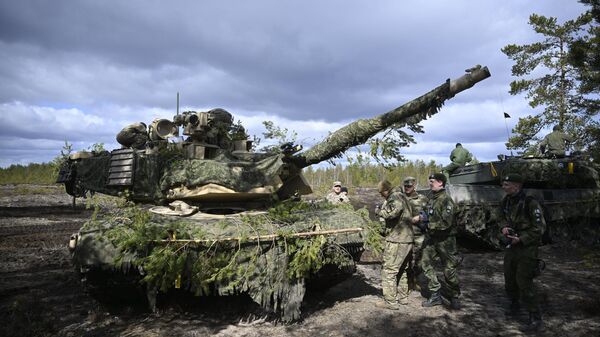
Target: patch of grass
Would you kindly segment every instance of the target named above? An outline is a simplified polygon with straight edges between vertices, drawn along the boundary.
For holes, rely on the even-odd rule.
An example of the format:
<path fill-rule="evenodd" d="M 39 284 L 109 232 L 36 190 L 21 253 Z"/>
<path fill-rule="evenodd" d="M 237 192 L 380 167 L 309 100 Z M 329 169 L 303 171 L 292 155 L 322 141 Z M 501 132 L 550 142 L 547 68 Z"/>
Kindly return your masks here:
<path fill-rule="evenodd" d="M 6 168 L 0 168 L 0 184 L 53 184 L 56 180 L 56 175 L 57 173 L 55 164 L 50 163 L 33 163 L 26 166 L 20 165 L 12 165 Z"/>
<path fill-rule="evenodd" d="M 596 251 L 589 251 L 591 252 L 584 253 L 582 257 L 583 264 L 585 268 L 590 269 L 595 268 L 599 268 L 600 266 L 600 252 Z"/>
<path fill-rule="evenodd" d="M 14 194 L 21 195 L 28 195 L 41 194 L 45 195 L 50 194 L 55 194 L 61 190 L 62 186 L 54 184 L 52 185 L 33 185 L 18 185 L 14 190 Z"/>

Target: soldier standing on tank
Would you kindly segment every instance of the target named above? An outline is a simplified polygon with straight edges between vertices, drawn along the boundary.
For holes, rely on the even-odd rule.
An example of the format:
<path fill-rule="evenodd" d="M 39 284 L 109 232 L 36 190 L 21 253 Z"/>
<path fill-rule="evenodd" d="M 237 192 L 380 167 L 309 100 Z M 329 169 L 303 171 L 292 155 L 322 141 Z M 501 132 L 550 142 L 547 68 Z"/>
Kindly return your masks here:
<path fill-rule="evenodd" d="M 142 122 L 138 122 L 129 125 L 125 127 L 117 134 L 116 139 L 124 148 L 130 147 L 134 149 L 144 149 L 149 141 L 150 140 L 148 135 L 147 128 L 146 124 Z"/>
<path fill-rule="evenodd" d="M 455 147 L 451 152 L 450 157 L 451 163 L 446 166 L 441 171 L 448 177 L 450 173 L 451 173 L 458 168 L 464 166 L 469 163 L 472 159 L 472 155 L 467 149 L 463 147 L 461 143 L 457 143 Z"/>
<path fill-rule="evenodd" d="M 339 181 L 335 181 L 333 184 L 332 190 L 326 197 L 327 201 L 333 204 L 336 204 L 349 203 L 350 201 L 347 195 L 347 193 L 343 193 L 342 190 L 342 183 Z"/>
<path fill-rule="evenodd" d="M 380 194 L 385 200 L 381 206 L 375 208 L 375 214 L 385 221 L 385 244 L 383 254 L 382 277 L 382 287 L 384 302 L 377 305 L 394 310 L 399 310 L 401 305 L 408 305 L 408 281 L 407 272 L 410 267 L 409 255 L 412 249 L 413 243 L 413 235 L 411 221 L 411 213 L 410 205 L 401 190 L 393 189 L 389 181 L 385 180 L 378 183 L 378 190 Z"/>
<path fill-rule="evenodd" d="M 529 328 L 539 330 L 543 325 L 542 317 L 533 282 L 538 266 L 538 247 L 541 243 L 542 235 L 546 225 L 541 206 L 537 200 L 531 196 L 526 196 L 522 189 L 524 180 L 520 174 L 508 174 L 503 178 L 502 188 L 506 194 L 501 203 L 505 222 L 500 232 L 508 242 L 504 258 L 504 268 L 505 288 L 510 301 L 509 315 L 518 315 L 521 301 L 529 312 Z"/>
<path fill-rule="evenodd" d="M 545 136 L 539 146 L 540 148 L 540 152 L 548 157 L 553 158 L 561 158 L 565 156 L 565 151 L 567 143 L 570 143 L 574 141 L 573 137 L 561 131 L 560 125 L 555 125 L 552 132 Z"/>
<path fill-rule="evenodd" d="M 422 303 L 422 307 L 430 307 L 440 305 L 444 302 L 450 304 L 451 308 L 456 310 L 460 309 L 459 295 L 460 289 L 457 273 L 457 268 L 460 262 L 457 249 L 456 240 L 457 232 L 455 214 L 457 210 L 455 203 L 445 191 L 446 177 L 443 173 L 436 173 L 429 176 L 429 184 L 431 191 L 423 213 L 413 218 L 413 223 L 417 224 L 425 233 L 425 237 L 422 250 L 421 265 L 424 275 L 428 281 L 428 289 L 430 293 L 430 297 Z M 438 256 L 441 260 L 445 280 L 450 301 L 441 294 L 441 285 L 437 277 L 433 264 Z"/>
<path fill-rule="evenodd" d="M 411 219 L 414 237 L 414 244 L 411 255 L 411 264 L 409 270 L 409 286 L 413 289 L 420 291 L 421 288 L 417 278 L 421 275 L 421 270 L 419 265 L 422 253 L 422 247 L 424 239 L 424 234 L 417 225 L 417 221 Z M 411 217 L 414 218 L 418 216 L 425 206 L 427 202 L 427 198 L 425 195 L 421 194 L 416 191 L 416 178 L 409 176 L 403 180 L 404 192 L 411 207 L 412 213 Z"/>

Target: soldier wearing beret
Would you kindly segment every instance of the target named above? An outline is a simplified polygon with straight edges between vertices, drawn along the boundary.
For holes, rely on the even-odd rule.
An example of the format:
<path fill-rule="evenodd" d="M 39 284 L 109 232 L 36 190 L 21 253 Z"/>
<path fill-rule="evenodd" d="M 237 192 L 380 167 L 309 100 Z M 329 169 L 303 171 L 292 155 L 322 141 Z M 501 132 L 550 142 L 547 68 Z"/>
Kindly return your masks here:
<path fill-rule="evenodd" d="M 409 286 L 413 287 L 413 289 L 420 290 L 420 285 L 418 281 L 418 277 L 421 273 L 420 264 L 420 260 L 422 253 L 422 247 L 424 239 L 424 234 L 418 226 L 417 227 L 416 220 L 413 224 L 414 244 L 412 251 L 411 267 L 409 270 Z M 427 198 L 425 195 L 421 194 L 416 191 L 417 184 L 416 183 L 416 178 L 409 176 L 403 180 L 404 192 L 412 209 L 412 216 L 413 218 L 419 215 L 423 210 L 427 202 Z"/>
<path fill-rule="evenodd" d="M 520 174 L 507 174 L 502 181 L 502 188 L 506 194 L 501 203 L 504 218 L 505 222 L 500 233 L 506 238 L 507 244 L 504 259 L 504 267 L 505 289 L 510 300 L 509 315 L 518 315 L 521 302 L 529 312 L 529 328 L 537 330 L 542 328 L 543 323 L 533 281 L 538 267 L 538 247 L 541 243 L 542 236 L 546 225 L 541 206 L 535 198 L 526 195 L 522 189 L 524 180 Z"/>
<path fill-rule="evenodd" d="M 407 272 L 410 262 L 408 257 L 413 245 L 413 234 L 411 222 L 411 217 L 412 213 L 408 201 L 400 189 L 393 189 L 389 181 L 385 180 L 378 183 L 378 190 L 380 194 L 385 200 L 383 204 L 375 209 L 375 213 L 385 221 L 386 232 L 383 256 L 382 277 L 382 288 L 384 300 L 383 307 L 394 310 L 398 310 L 401 305 L 408 305 L 408 283 Z"/>
<path fill-rule="evenodd" d="M 424 275 L 428 281 L 428 289 L 430 293 L 430 297 L 422 303 L 422 307 L 430 307 L 440 305 L 444 302 L 454 309 L 460 309 L 460 303 L 458 298 L 460 291 L 457 269 L 460 261 L 457 250 L 456 237 L 457 233 L 455 215 L 457 209 L 454 202 L 445 190 L 446 176 L 442 173 L 436 173 L 429 176 L 429 184 L 431 192 L 423 213 L 413 219 L 425 233 L 425 238 L 422 250 L 421 266 Z M 438 256 L 441 260 L 445 280 L 450 301 L 440 293 L 441 285 L 437 277 L 433 264 Z"/>

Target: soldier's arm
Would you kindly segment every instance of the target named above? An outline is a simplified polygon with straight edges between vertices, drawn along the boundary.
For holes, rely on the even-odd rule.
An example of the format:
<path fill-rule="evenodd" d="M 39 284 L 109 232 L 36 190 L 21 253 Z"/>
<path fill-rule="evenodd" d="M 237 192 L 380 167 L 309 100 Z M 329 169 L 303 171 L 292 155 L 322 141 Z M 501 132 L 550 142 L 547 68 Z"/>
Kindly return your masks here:
<path fill-rule="evenodd" d="M 379 216 L 385 219 L 392 219 L 397 217 L 401 215 L 404 209 L 404 206 L 401 199 L 392 196 L 381 209 Z"/>
<path fill-rule="evenodd" d="M 545 230 L 546 225 L 542 209 L 538 201 L 532 199 L 529 204 L 529 227 L 524 229 L 519 232 L 519 239 L 524 246 L 536 245 L 540 243 L 543 233 Z"/>

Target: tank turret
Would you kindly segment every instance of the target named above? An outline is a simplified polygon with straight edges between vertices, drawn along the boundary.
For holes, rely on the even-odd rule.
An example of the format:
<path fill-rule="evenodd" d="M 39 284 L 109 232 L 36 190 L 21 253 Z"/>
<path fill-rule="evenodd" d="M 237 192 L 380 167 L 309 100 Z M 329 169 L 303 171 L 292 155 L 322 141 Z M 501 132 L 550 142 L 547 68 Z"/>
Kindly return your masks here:
<path fill-rule="evenodd" d="M 400 126 L 421 121 L 436 113 L 446 100 L 491 75 L 486 67 L 476 66 L 464 75 L 454 80 L 448 80 L 433 90 L 393 110 L 369 119 L 361 119 L 344 126 L 311 148 L 299 153 L 295 153 L 299 148 L 292 145 L 278 154 L 256 153 L 247 151 L 251 148 L 251 142 L 241 125 L 233 123 L 233 116 L 224 109 L 215 109 L 205 112 L 188 111 L 174 117 L 172 122 L 165 119 L 154 121 L 149 128 L 149 141 L 145 149 L 126 147 L 102 155 L 84 159 L 72 159 L 64 169 L 58 181 L 66 184 L 68 193 L 77 196 L 86 190 L 118 196 L 127 189 L 130 199 L 138 201 L 162 202 L 171 200 L 185 200 L 206 205 L 213 203 L 255 203 L 251 207 L 313 192 L 300 173 L 302 168 L 327 160 L 354 146 L 362 144 L 379 132 L 393 126 Z M 177 126 L 183 127 L 183 135 L 188 137 L 182 143 L 167 143 L 168 137 L 177 135 Z"/>

